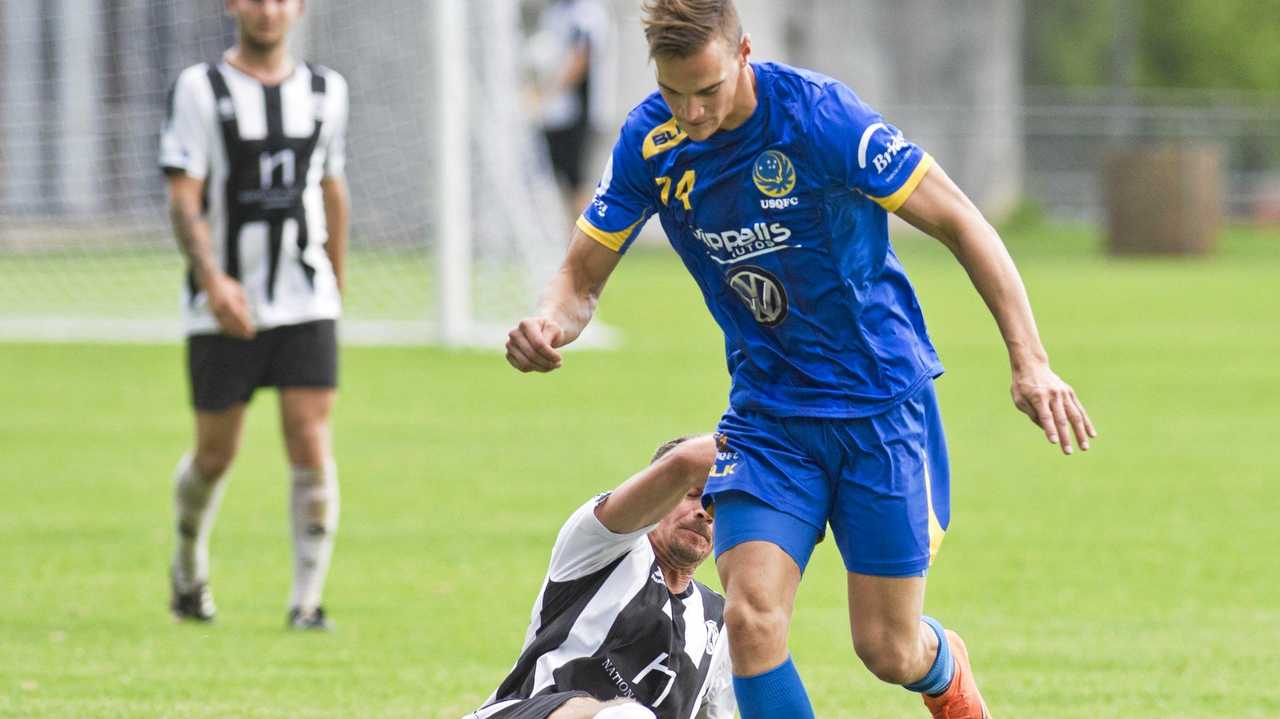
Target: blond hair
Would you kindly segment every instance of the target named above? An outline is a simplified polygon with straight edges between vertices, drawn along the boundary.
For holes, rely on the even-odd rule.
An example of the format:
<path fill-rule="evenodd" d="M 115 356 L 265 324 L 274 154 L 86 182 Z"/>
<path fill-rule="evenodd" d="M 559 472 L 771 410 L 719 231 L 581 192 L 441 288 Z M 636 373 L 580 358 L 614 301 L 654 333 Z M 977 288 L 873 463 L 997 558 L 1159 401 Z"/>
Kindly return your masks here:
<path fill-rule="evenodd" d="M 717 34 L 724 38 L 732 49 L 736 48 L 743 35 L 741 23 L 733 0 L 646 0 L 642 6 L 644 30 L 651 58 L 668 57 L 684 58 L 699 52 Z"/>

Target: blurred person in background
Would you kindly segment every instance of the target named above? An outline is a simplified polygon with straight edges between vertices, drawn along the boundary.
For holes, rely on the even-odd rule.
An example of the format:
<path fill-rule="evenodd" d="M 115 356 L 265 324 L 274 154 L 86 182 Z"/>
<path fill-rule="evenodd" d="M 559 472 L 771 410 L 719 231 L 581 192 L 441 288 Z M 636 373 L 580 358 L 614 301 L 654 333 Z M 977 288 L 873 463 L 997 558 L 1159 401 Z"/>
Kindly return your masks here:
<path fill-rule="evenodd" d="M 329 422 L 337 388 L 337 321 L 341 308 L 350 202 L 344 177 L 348 92 L 344 78 L 330 69 L 296 61 L 288 51 L 288 35 L 303 11 L 303 0 L 227 0 L 226 8 L 236 21 L 239 41 L 215 64 L 197 64 L 183 71 L 173 87 L 160 143 L 160 164 L 166 176 L 171 222 L 188 269 L 184 307 L 190 392 L 195 416 L 195 449 L 182 457 L 174 474 L 176 546 L 171 566 L 171 611 L 178 620 L 212 621 L 216 611 L 209 583 L 209 538 L 225 484 L 223 479 L 239 448 L 247 405 L 258 386 L 277 387 L 289 476 L 294 578 L 288 604 L 287 627 L 319 631 L 330 627 L 321 602 L 339 516 L 338 482 Z"/>
<path fill-rule="evenodd" d="M 590 200 L 592 187 L 583 170 L 595 135 L 605 129 L 610 121 L 616 78 L 616 52 L 612 19 L 606 5 L 600 0 L 551 0 L 541 11 L 536 31 L 529 41 L 529 53 L 536 80 L 534 89 L 536 121 L 545 138 L 551 163 L 566 202 L 575 218 Z"/>

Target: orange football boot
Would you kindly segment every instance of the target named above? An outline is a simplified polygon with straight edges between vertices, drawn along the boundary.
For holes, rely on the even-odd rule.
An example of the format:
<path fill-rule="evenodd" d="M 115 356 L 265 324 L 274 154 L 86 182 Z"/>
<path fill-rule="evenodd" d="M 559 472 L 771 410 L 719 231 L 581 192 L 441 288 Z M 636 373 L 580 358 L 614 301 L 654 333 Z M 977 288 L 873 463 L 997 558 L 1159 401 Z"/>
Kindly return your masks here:
<path fill-rule="evenodd" d="M 972 671 L 965 644 L 955 632 L 946 629 L 946 634 L 955 664 L 953 679 L 947 690 L 942 694 L 935 697 L 925 694 L 921 695 L 926 706 L 930 711 L 934 719 L 991 719 L 991 715 L 978 689 Z"/>

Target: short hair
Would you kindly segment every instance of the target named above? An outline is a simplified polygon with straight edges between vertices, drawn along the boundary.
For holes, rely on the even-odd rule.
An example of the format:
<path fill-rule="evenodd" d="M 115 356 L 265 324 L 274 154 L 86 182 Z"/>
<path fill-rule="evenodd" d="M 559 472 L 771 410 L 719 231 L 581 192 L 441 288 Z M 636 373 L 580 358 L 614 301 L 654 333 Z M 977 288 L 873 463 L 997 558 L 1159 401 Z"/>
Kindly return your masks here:
<path fill-rule="evenodd" d="M 687 435 L 674 438 L 667 441 L 658 446 L 650 462 L 652 464 L 681 444 L 696 437 L 698 435 Z"/>
<path fill-rule="evenodd" d="M 666 57 L 681 58 L 691 56 L 704 48 L 716 32 L 729 43 L 730 48 L 735 48 L 742 39 L 743 29 L 733 0 L 646 0 L 642 6 L 644 30 L 651 58 Z"/>

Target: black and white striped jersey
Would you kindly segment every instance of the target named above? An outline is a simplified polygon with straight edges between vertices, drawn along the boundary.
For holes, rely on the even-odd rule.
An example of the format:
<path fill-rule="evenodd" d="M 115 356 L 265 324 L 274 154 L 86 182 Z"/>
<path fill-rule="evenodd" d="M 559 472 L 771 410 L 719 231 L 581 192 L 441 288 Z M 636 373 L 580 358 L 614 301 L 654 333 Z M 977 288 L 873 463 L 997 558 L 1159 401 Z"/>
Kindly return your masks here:
<path fill-rule="evenodd" d="M 599 699 L 630 698 L 652 709 L 660 719 L 731 719 L 735 710 L 727 642 L 724 634 L 723 597 L 695 580 L 681 595 L 672 594 L 665 583 L 647 535 L 652 526 L 629 534 L 613 534 L 597 519 L 594 509 L 608 495 L 600 495 L 579 508 L 562 527 L 554 547 L 548 572 L 534 606 L 524 644 L 515 666 L 483 706 L 468 719 L 484 719 L 522 700 L 542 694 L 571 690 L 585 691 Z"/>
<path fill-rule="evenodd" d="M 160 167 L 206 181 L 206 208 L 215 258 L 221 267 L 244 286 L 255 326 L 260 329 L 340 316 L 341 301 L 333 271 L 323 246 L 328 236 L 320 181 L 326 177 L 340 177 L 344 173 L 348 94 L 346 82 L 338 72 L 302 63 L 280 85 L 268 86 L 224 62 L 191 66 L 180 75 L 171 91 L 168 114 L 160 137 Z M 188 335 L 218 331 L 204 295 L 188 277 L 184 315 Z"/>

